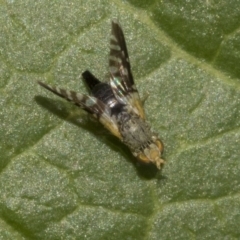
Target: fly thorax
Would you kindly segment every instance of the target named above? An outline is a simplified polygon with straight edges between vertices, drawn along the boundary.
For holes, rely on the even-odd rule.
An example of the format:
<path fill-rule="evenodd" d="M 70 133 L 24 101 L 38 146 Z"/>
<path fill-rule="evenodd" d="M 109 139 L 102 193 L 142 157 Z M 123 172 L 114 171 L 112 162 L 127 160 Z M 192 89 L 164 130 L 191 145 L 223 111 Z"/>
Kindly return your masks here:
<path fill-rule="evenodd" d="M 141 146 L 150 140 L 151 140 L 151 133 L 149 128 L 145 121 L 138 117 L 137 115 L 133 114 L 129 114 L 125 112 L 122 112 L 120 117 L 121 121 L 119 121 L 119 128 L 121 133 L 123 137 L 123 142 L 133 151 L 137 149 L 141 148 Z"/>

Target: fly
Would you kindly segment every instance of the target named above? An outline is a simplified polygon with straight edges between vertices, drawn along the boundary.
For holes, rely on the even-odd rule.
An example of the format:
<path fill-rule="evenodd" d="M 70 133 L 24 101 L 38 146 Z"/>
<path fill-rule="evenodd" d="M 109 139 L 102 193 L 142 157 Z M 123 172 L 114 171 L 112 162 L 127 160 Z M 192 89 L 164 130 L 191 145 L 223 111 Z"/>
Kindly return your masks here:
<path fill-rule="evenodd" d="M 109 65 L 110 79 L 108 83 L 102 82 L 98 79 L 88 70 L 82 73 L 83 78 L 90 91 L 90 95 L 81 94 L 74 91 L 70 91 L 57 87 L 53 87 L 41 82 L 38 82 L 41 86 L 61 97 L 73 103 L 86 111 L 94 117 L 98 119 L 100 123 L 115 136 L 121 140 L 124 144 L 128 146 L 134 156 L 141 162 L 147 164 L 154 164 L 159 170 L 164 163 L 164 161 L 161 157 L 163 152 L 163 144 L 156 134 L 150 128 L 150 127 L 146 121 L 144 109 L 137 89 L 135 85 L 131 70 L 128 53 L 123 32 L 119 23 L 115 20 L 113 20 L 110 41 L 110 48 Z"/>

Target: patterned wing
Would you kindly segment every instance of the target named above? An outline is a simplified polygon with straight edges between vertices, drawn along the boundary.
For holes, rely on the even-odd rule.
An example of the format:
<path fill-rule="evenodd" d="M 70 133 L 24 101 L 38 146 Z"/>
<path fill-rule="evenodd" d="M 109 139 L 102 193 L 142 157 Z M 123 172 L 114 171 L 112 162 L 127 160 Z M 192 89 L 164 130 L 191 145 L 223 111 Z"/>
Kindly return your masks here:
<path fill-rule="evenodd" d="M 115 19 L 112 23 L 112 29 L 110 41 L 110 54 L 109 58 L 110 76 L 110 84 L 114 93 L 116 97 L 121 103 L 125 104 L 129 107 L 131 111 L 133 111 L 142 118 L 145 119 L 145 115 L 143 107 L 137 90 L 134 84 L 133 76 L 132 76 L 128 53 L 122 29 L 119 23 Z"/>
<path fill-rule="evenodd" d="M 101 101 L 94 97 L 88 95 L 77 93 L 74 91 L 70 91 L 62 89 L 57 87 L 53 87 L 39 81 L 38 83 L 43 87 L 57 95 L 69 101 L 73 102 L 73 103 L 86 111 L 91 114 L 101 122 L 104 126 L 106 128 L 114 135 L 120 139 L 122 139 L 122 137 L 118 129 L 117 123 L 113 117 L 111 117 L 111 112 L 109 108 Z"/>

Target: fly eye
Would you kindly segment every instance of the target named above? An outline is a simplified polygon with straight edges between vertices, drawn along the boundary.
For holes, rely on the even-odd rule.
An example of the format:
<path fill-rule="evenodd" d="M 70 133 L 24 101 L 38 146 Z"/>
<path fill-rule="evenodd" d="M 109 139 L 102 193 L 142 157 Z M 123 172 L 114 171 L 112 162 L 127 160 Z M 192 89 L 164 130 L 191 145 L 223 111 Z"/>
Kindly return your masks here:
<path fill-rule="evenodd" d="M 163 142 L 162 144 L 161 140 L 157 139 L 156 142 L 155 142 L 159 149 L 161 153 L 163 153 L 164 147 Z"/>
<path fill-rule="evenodd" d="M 148 157 L 143 153 L 139 153 L 137 156 L 138 160 L 144 163 L 149 163 L 150 162 Z"/>

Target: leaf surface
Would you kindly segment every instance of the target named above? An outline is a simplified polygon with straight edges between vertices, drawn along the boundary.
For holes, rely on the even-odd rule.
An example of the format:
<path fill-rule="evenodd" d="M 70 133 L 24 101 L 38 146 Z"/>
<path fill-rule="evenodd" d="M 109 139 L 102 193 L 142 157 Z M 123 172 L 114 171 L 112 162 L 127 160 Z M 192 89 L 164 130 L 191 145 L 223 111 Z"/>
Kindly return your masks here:
<path fill-rule="evenodd" d="M 44 1 L 8 1 L 0 3 L 0 158 L 0 239 L 168 239 L 239 239 L 240 205 L 240 93 L 239 72 L 240 56 L 239 31 L 240 1 L 157 1 L 147 4 L 144 0 L 116 1 Z M 108 60 L 110 29 L 110 20 L 117 17 L 124 30 L 135 80 L 141 95 L 150 93 L 145 105 L 148 120 L 164 142 L 166 165 L 160 173 L 137 165 L 129 150 L 112 136 L 106 135 L 99 124 L 91 121 L 84 112 L 41 88 L 35 82 L 40 81 L 85 93 L 85 89 L 80 76 L 84 70 L 89 69 L 102 80 L 108 80 Z"/>

